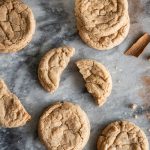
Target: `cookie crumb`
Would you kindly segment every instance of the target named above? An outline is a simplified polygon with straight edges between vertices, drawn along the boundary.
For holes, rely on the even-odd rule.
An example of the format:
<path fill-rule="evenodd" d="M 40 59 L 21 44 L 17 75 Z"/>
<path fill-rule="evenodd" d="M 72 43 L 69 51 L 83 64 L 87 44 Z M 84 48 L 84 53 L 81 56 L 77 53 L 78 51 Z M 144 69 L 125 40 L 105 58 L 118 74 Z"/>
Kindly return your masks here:
<path fill-rule="evenodd" d="M 134 118 L 137 119 L 139 117 L 136 115 L 134 115 Z"/>
<path fill-rule="evenodd" d="M 136 110 L 137 108 L 137 104 L 131 104 L 130 107 L 132 110 Z"/>
<path fill-rule="evenodd" d="M 145 115 L 148 117 L 146 118 L 150 120 L 150 114 Z"/>
<path fill-rule="evenodd" d="M 118 79 L 117 83 L 121 83 L 120 79 L 119 81 Z"/>

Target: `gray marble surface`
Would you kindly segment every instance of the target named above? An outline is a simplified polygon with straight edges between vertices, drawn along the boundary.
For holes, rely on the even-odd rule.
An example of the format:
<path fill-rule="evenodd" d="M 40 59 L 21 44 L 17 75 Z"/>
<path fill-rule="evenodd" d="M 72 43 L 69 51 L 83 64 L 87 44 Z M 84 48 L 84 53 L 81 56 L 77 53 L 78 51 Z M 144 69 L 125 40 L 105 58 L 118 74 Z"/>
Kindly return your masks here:
<path fill-rule="evenodd" d="M 150 87 L 141 80 L 145 76 L 150 76 L 150 63 L 145 59 L 150 53 L 150 44 L 145 50 L 141 57 L 137 58 L 126 56 L 123 53 L 143 32 L 150 32 L 150 0 L 129 0 L 129 9 L 131 21 L 131 26 L 129 34 L 126 40 L 119 46 L 109 51 L 101 52 L 88 47 L 82 42 L 77 33 L 74 14 L 73 12 L 74 4 L 74 0 L 23 0 L 33 9 L 37 23 L 36 32 L 32 41 L 23 51 L 12 54 L 0 54 L 0 77 L 4 79 L 10 88 L 21 100 L 21 101 L 32 116 L 33 120 L 23 127 L 15 129 L 8 129 L 0 128 L 0 150 L 44 150 L 44 146 L 39 141 L 37 133 L 37 127 L 38 119 L 43 109 L 53 102 L 60 100 L 68 100 L 77 103 L 87 112 L 91 125 L 91 135 L 87 145 L 86 145 L 85 150 L 96 150 L 96 144 L 98 136 L 103 128 L 112 121 L 123 119 L 129 120 L 137 124 L 143 129 L 150 141 L 150 132 L 147 130 L 150 129 L 150 122 L 145 115 L 150 112 L 150 95 L 146 95 L 150 92 Z M 42 56 L 51 48 L 57 47 L 64 44 L 68 44 L 76 48 L 76 53 L 66 70 L 64 72 L 62 76 L 59 89 L 52 95 L 43 90 L 39 83 L 37 76 L 37 70 L 38 64 Z M 95 59 L 103 63 L 110 71 L 113 81 L 113 88 L 112 93 L 107 102 L 102 108 L 96 106 L 92 97 L 87 92 L 84 86 L 84 82 L 75 65 L 74 62 L 81 58 L 90 58 Z M 139 105 L 137 111 L 133 111 L 127 106 L 131 103 L 135 103 Z M 137 114 L 138 118 L 134 119 L 133 115 Z M 144 92 L 144 97 L 141 97 L 141 92 Z"/>

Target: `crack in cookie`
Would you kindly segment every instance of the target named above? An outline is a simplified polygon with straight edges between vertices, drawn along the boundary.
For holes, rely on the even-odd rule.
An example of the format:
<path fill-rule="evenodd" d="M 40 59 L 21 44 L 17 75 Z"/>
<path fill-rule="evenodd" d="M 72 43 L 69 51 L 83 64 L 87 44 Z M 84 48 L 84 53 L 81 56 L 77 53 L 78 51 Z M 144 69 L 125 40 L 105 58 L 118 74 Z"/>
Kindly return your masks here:
<path fill-rule="evenodd" d="M 26 122 L 30 120 L 31 118 L 31 117 L 27 112 L 23 106 L 20 101 L 14 94 L 9 91 L 6 85 L 3 80 L 0 80 L 0 126 L 7 128 L 13 128 L 22 126 L 26 124 Z"/>
<path fill-rule="evenodd" d="M 63 103 L 57 103 L 49 107 L 46 110 L 41 117 L 40 117 L 38 130 L 39 134 L 41 140 L 49 150 L 57 150 L 61 149 L 68 150 L 81 150 L 86 144 L 89 138 L 90 132 L 90 126 L 88 118 L 84 111 L 77 105 L 75 105 L 69 102 L 65 102 Z"/>
<path fill-rule="evenodd" d="M 95 37 L 92 33 L 85 29 L 83 25 L 80 20 L 77 19 L 77 27 L 79 31 L 79 34 L 81 38 L 85 43 L 91 47 L 96 49 L 99 50 L 107 50 L 115 47 L 121 43 L 122 43 L 125 38 L 126 38 L 129 31 L 130 26 L 130 22 L 129 17 L 126 18 L 128 18 L 126 22 L 123 27 L 122 27 L 115 33 L 108 36 L 99 37 L 98 35 L 98 38 L 95 34 Z"/>
<path fill-rule="evenodd" d="M 97 145 L 97 149 L 100 150 L 149 150 L 149 146 L 147 138 L 143 131 L 137 126 L 132 123 L 131 123 L 127 121 L 118 121 L 113 123 L 112 123 L 106 127 L 103 131 L 101 136 L 99 138 Z"/>
<path fill-rule="evenodd" d="M 130 26 L 130 21 L 128 11 L 128 4 L 127 0 L 76 0 L 75 3 L 75 12 L 77 28 L 79 32 L 79 34 L 82 40 L 89 46 L 98 50 L 106 50 L 111 49 L 117 46 L 123 42 L 127 36 Z"/>
<path fill-rule="evenodd" d="M 123 26 L 126 19 L 126 14 L 128 14 L 128 4 L 127 0 L 76 0 L 75 5 L 75 9 L 76 17 L 83 21 L 83 23 L 86 29 L 93 34 L 100 37 L 105 36 L 107 36 L 116 32 Z"/>
<path fill-rule="evenodd" d="M 35 22 L 33 14 L 30 8 L 22 2 L 19 0 L 0 0 L 0 52 L 4 52 L 5 53 L 9 52 L 13 52 L 21 50 L 23 48 L 30 42 L 35 31 Z"/>
<path fill-rule="evenodd" d="M 53 92 L 58 88 L 60 80 L 60 77 L 63 71 L 67 66 L 70 60 L 70 58 L 74 55 L 75 51 L 75 49 L 68 46 L 65 46 L 57 48 L 51 50 L 41 59 L 38 70 L 38 75 L 40 82 L 44 88 L 46 90 L 52 93 Z"/>
<path fill-rule="evenodd" d="M 92 60 L 84 59 L 85 60 L 80 60 L 76 62 L 76 64 L 79 69 L 79 71 L 82 75 L 86 83 L 85 82 L 86 89 L 87 87 L 88 92 L 92 94 L 99 106 L 101 106 L 106 102 L 106 98 L 110 95 L 112 88 L 112 82 L 111 77 L 109 73 L 103 65 L 96 61 Z"/>

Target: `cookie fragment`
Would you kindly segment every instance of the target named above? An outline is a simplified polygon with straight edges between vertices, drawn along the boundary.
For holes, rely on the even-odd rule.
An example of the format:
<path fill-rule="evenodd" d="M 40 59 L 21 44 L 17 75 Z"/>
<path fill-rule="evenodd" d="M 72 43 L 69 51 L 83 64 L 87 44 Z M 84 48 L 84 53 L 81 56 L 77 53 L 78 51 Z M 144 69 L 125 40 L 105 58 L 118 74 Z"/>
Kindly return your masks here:
<path fill-rule="evenodd" d="M 137 104 L 131 104 L 130 107 L 132 110 L 136 110 L 138 106 Z"/>
<path fill-rule="evenodd" d="M 51 50 L 41 59 L 38 70 L 38 75 L 40 83 L 41 83 L 45 90 L 46 90 L 51 93 L 53 93 L 58 88 L 60 80 L 60 77 L 63 71 L 67 66 L 69 62 L 71 57 L 74 55 L 75 51 L 75 49 L 71 47 L 67 46 L 62 46 L 64 47 L 55 48 Z"/>
<path fill-rule="evenodd" d="M 14 52 L 18 51 L 22 49 L 30 42 L 35 31 L 35 20 L 31 9 L 25 4 L 20 0 L 0 0 L 0 53 L 5 53 Z"/>
<path fill-rule="evenodd" d="M 22 126 L 26 124 L 31 118 L 31 117 L 27 112 L 23 106 L 20 101 L 14 94 L 9 91 L 6 85 L 3 80 L 0 80 L 0 126 L 2 127 L 9 128 L 13 128 Z"/>
<path fill-rule="evenodd" d="M 95 99 L 98 105 L 101 106 L 105 103 L 107 98 L 110 94 L 112 89 L 112 81 L 111 76 L 106 68 L 100 63 L 94 60 L 84 59 L 85 60 L 80 60 L 76 62 L 76 64 L 79 69 L 79 71 L 82 75 L 86 83 L 85 84 L 86 87 L 89 93 L 91 93 Z"/>
<path fill-rule="evenodd" d="M 38 129 L 39 136 L 41 140 L 47 148 L 49 150 L 76 150 L 82 150 L 86 144 L 89 138 L 90 132 L 90 124 L 87 116 L 83 110 L 77 105 L 73 104 L 69 102 L 65 102 L 61 103 L 59 102 L 47 108 L 43 114 L 40 118 L 39 122 Z"/>
<path fill-rule="evenodd" d="M 127 55 L 131 55 L 137 57 L 139 57 L 142 53 L 147 45 L 149 44 L 150 40 L 150 35 L 147 33 L 144 34 L 144 35 L 137 40 L 138 41 L 134 43 L 131 48 L 130 47 L 127 51 L 126 50 L 124 54 Z"/>
<path fill-rule="evenodd" d="M 138 117 L 138 115 L 134 115 L 134 118 L 137 119 Z"/>
<path fill-rule="evenodd" d="M 117 122 L 112 123 L 105 128 L 102 133 L 98 140 L 97 145 L 97 149 L 100 150 L 149 150 L 149 147 L 148 140 L 145 134 L 139 127 L 132 123 L 127 121 L 115 121 Z"/>

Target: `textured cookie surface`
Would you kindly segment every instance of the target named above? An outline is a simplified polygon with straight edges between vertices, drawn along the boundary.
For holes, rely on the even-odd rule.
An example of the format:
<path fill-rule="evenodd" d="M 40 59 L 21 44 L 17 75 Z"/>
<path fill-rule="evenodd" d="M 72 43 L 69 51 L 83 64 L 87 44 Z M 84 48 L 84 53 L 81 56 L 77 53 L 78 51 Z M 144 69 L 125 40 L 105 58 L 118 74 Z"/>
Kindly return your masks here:
<path fill-rule="evenodd" d="M 83 21 L 83 23 L 86 29 L 95 35 L 102 37 L 102 36 L 106 36 L 112 34 L 116 32 L 124 25 L 124 21 L 126 20 L 126 15 L 128 11 L 128 4 L 127 0 L 76 0 L 75 5 L 75 11 L 76 17 Z"/>
<path fill-rule="evenodd" d="M 137 126 L 132 123 L 131 123 L 127 121 L 120 121 L 112 123 L 106 127 L 102 133 L 102 134 L 99 138 L 97 145 L 97 149 L 100 150 L 149 150 L 149 146 L 147 138 L 143 131 Z"/>
<path fill-rule="evenodd" d="M 81 38 L 85 43 L 91 47 L 96 49 L 99 50 L 106 50 L 111 49 L 120 44 L 126 37 L 129 31 L 130 25 L 129 18 L 127 22 L 123 27 L 122 27 L 115 33 L 107 36 L 101 37 L 97 37 L 95 34 L 95 36 L 88 31 L 81 27 L 81 23 L 78 23 L 78 26 L 79 34 Z"/>
<path fill-rule="evenodd" d="M 107 98 L 110 94 L 112 89 L 112 82 L 111 77 L 109 73 L 105 67 L 100 63 L 96 61 L 92 60 L 84 59 L 85 60 L 80 60 L 76 62 L 76 64 L 86 83 L 85 85 L 89 93 L 91 93 L 96 100 L 96 101 L 100 107 L 101 106 L 105 103 Z"/>
<path fill-rule="evenodd" d="M 72 57 L 75 52 L 75 49 L 68 46 L 64 46 L 62 47 L 56 48 L 49 51 L 41 60 L 39 65 L 38 74 L 39 79 L 42 85 L 47 91 L 52 92 L 53 92 L 58 88 L 60 80 L 60 77 L 64 69 L 65 69 L 69 62 L 71 57 Z"/>
<path fill-rule="evenodd" d="M 38 131 L 41 141 L 44 143 L 48 150 L 82 150 L 83 148 L 86 144 L 89 138 L 90 132 L 90 125 L 87 116 L 83 110 L 77 105 L 67 102 L 63 102 L 65 103 L 57 103 L 49 107 L 43 114 L 40 118 Z"/>
<path fill-rule="evenodd" d="M 33 14 L 30 8 L 19 0 L 0 0 L 0 52 L 5 52 L 3 53 L 10 52 L 14 52 L 22 49 L 23 48 L 31 41 L 33 33 L 35 32 L 35 22 Z"/>
<path fill-rule="evenodd" d="M 30 120 L 31 118 L 31 116 L 27 113 L 25 109 L 22 105 L 19 99 L 13 94 L 9 91 L 6 85 L 3 80 L 0 80 L 0 126 L 3 127 L 8 128 L 12 128 L 22 126 L 26 124 L 26 122 Z"/>

